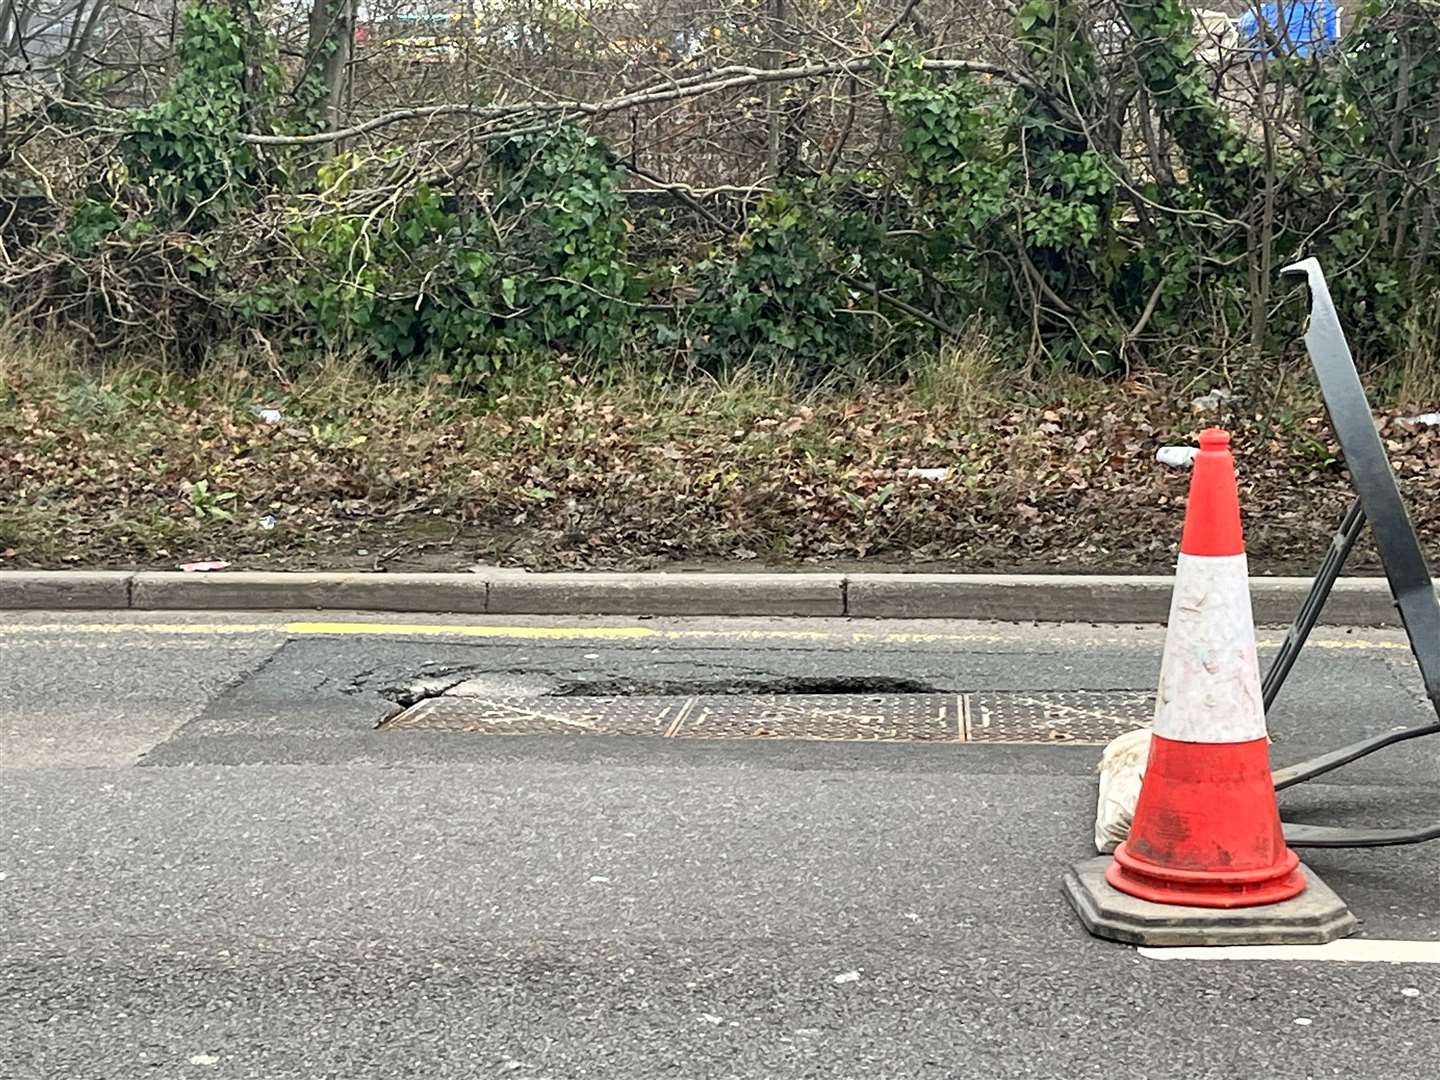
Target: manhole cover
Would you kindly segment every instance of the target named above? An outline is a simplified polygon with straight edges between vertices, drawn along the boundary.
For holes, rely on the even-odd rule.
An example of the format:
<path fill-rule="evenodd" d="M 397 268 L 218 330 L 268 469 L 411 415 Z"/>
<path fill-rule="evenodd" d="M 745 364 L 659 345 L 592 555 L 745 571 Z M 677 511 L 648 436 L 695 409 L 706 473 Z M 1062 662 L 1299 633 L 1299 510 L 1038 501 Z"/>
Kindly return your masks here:
<path fill-rule="evenodd" d="M 550 734 L 663 735 L 672 727 L 689 699 L 672 697 L 549 698 L 532 696 L 499 698 L 441 697 L 423 700 L 380 724 L 382 729 L 416 730 L 482 734 Z"/>
<path fill-rule="evenodd" d="M 970 694 L 967 701 L 966 734 L 968 741 L 982 742 L 1103 744 L 1128 731 L 1149 726 L 1154 712 L 1154 694 L 1133 691 L 1111 692 L 1081 692 L 996 692 Z"/>
<path fill-rule="evenodd" d="M 565 697 L 440 697 L 427 699 L 382 722 L 381 729 L 482 734 L 653 736 L 722 740 L 771 739 L 857 741 L 1053 743 L 1102 744 L 1127 731 L 1150 724 L 1154 695 L 1137 692 L 987 692 L 960 696 L 945 694 L 848 694 Z"/>
<path fill-rule="evenodd" d="M 696 698 L 675 733 L 676 737 L 715 739 L 752 739 L 761 738 L 821 740 L 890 741 L 959 741 L 963 738 L 958 697 L 954 695 L 909 694 L 905 695 L 822 695 L 710 696 Z"/>

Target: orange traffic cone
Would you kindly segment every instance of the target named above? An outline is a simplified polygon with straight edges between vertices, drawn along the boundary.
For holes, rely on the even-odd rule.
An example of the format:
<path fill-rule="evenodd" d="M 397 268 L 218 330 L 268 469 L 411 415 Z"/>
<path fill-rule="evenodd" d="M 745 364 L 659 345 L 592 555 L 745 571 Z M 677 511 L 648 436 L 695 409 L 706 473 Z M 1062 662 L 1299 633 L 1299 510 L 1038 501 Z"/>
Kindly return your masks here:
<path fill-rule="evenodd" d="M 1073 864 L 1064 877 L 1063 891 L 1088 931 L 1100 937 L 1147 946 L 1279 944 L 1323 944 L 1353 932 L 1358 924 L 1342 900 L 1286 847 L 1272 781 L 1233 462 L 1226 432 L 1211 428 L 1200 435 L 1176 576 L 1148 759 L 1128 838 L 1116 848 L 1113 860 L 1102 856 Z"/>
<path fill-rule="evenodd" d="M 1297 896 L 1307 885 L 1296 854 L 1286 846 L 1272 782 L 1234 465 L 1226 431 L 1208 428 L 1199 437 L 1170 612 L 1148 763 L 1128 839 L 1118 846 L 1104 879 L 1128 895 L 1160 904 L 1226 908 L 1271 904 Z"/>

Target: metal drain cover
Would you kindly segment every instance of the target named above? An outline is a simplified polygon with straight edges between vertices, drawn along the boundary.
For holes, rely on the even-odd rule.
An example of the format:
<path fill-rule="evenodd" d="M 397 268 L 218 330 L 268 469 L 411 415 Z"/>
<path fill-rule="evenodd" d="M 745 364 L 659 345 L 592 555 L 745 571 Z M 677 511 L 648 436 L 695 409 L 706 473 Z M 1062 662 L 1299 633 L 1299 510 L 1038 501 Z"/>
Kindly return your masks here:
<path fill-rule="evenodd" d="M 717 739 L 751 739 L 762 738 L 822 740 L 889 741 L 961 741 L 963 737 L 959 699 L 954 695 L 856 695 L 709 696 L 697 698 L 674 733 L 678 737 Z"/>
<path fill-rule="evenodd" d="M 482 698 L 444 696 L 424 700 L 383 722 L 380 728 L 482 734 L 510 734 L 525 735 L 548 734 L 663 735 L 674 726 L 689 698 L 649 697 L 568 698 L 526 697 Z"/>
<path fill-rule="evenodd" d="M 1075 692 L 994 692 L 969 695 L 967 703 L 967 740 L 972 742 L 1104 744 L 1127 731 L 1149 726 L 1154 712 L 1154 694 L 1134 691 L 1079 691 Z"/>
<path fill-rule="evenodd" d="M 1148 726 L 1153 710 L 1153 694 L 1123 692 L 989 692 L 970 694 L 711 695 L 694 697 L 633 696 L 599 697 L 438 697 L 424 700 L 381 722 L 383 730 L 526 735 L 550 734 L 671 737 L 719 740 L 787 739 L 791 740 L 1104 744 L 1125 731 Z"/>

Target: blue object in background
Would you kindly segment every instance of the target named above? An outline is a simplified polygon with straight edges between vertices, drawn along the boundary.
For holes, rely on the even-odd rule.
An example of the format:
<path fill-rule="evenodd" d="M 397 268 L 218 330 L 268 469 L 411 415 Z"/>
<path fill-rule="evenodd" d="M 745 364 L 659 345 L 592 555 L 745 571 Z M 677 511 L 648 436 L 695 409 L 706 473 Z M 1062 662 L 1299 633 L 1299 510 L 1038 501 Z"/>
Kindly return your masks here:
<path fill-rule="evenodd" d="M 1260 4 L 1237 17 L 1236 24 L 1239 38 L 1243 45 L 1253 46 L 1252 58 L 1269 60 L 1282 56 L 1307 57 L 1326 48 L 1340 37 L 1338 13 L 1332 0 L 1290 0 L 1284 3 L 1273 2 Z M 1267 34 L 1275 39 L 1278 48 L 1272 49 L 1267 44 Z"/>

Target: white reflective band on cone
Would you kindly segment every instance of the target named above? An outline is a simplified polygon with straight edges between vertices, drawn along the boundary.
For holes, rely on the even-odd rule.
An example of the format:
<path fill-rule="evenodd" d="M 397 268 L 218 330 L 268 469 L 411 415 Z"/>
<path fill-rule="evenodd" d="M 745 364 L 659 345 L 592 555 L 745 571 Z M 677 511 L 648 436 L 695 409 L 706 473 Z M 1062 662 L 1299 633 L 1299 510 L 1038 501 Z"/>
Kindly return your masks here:
<path fill-rule="evenodd" d="M 1266 737 L 1266 730 L 1245 555 L 1199 556 L 1179 554 L 1152 733 L 1176 741 L 1210 743 L 1240 743 Z"/>

